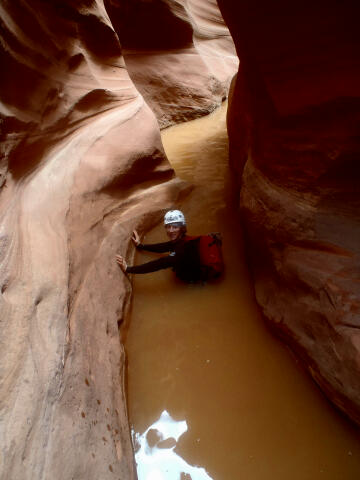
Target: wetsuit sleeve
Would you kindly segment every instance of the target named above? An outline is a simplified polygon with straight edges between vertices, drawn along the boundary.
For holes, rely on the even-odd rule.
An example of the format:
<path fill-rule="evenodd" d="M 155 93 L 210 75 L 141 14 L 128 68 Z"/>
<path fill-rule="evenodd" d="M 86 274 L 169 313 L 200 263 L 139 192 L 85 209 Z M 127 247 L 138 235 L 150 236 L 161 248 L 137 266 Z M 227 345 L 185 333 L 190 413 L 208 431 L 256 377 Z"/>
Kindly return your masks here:
<path fill-rule="evenodd" d="M 128 266 L 125 273 L 131 273 L 140 274 L 154 272 L 163 269 L 174 267 L 175 262 L 175 258 L 172 256 L 167 256 L 156 260 L 148 262 L 144 264 L 133 266 Z"/>
<path fill-rule="evenodd" d="M 171 241 L 167 241 L 169 242 L 165 242 L 153 244 L 138 244 L 136 248 L 140 250 L 150 251 L 151 252 L 162 253 L 167 252 L 173 249 L 174 243 Z"/>

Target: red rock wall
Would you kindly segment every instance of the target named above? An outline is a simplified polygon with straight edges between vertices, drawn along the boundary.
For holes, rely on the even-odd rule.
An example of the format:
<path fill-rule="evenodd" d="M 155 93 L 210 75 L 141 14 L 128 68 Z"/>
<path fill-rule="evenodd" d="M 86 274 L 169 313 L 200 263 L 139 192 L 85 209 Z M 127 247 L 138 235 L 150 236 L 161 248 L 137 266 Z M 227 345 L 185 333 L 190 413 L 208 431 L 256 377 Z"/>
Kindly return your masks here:
<path fill-rule="evenodd" d="M 0 85 L 1 97 L 1 136 L 0 249 L 1 321 L 0 370 L 1 392 L 0 479 L 134 479 L 135 475 L 124 394 L 124 352 L 119 338 L 118 323 L 123 321 L 130 292 L 130 283 L 115 264 L 115 253 L 130 253 L 129 236 L 133 228 L 145 229 L 160 218 L 162 210 L 175 202 L 182 188 L 165 158 L 156 119 L 131 81 L 125 68 L 120 45 L 102 2 L 88 0 L 32 1 L 12 0 L 1 3 Z"/>
<path fill-rule="evenodd" d="M 121 42 L 126 65 L 132 80 L 156 115 L 161 128 L 196 118 L 213 111 L 227 97 L 230 82 L 237 69 L 238 61 L 232 39 L 219 11 L 216 0 L 119 0 L 105 0 L 105 5 Z"/>
<path fill-rule="evenodd" d="M 356 421 L 360 423 L 360 223 L 359 218 L 360 194 L 360 142 L 359 138 L 360 102 L 360 41 L 357 22 L 360 10 L 356 1 L 283 2 L 269 2 L 262 0 L 235 3 L 230 0 L 219 0 L 219 4 L 234 39 L 241 63 L 237 81 L 233 91 L 229 119 L 231 163 L 241 182 L 241 207 L 247 235 L 257 299 L 269 323 L 302 357 L 313 376 L 334 403 Z"/>

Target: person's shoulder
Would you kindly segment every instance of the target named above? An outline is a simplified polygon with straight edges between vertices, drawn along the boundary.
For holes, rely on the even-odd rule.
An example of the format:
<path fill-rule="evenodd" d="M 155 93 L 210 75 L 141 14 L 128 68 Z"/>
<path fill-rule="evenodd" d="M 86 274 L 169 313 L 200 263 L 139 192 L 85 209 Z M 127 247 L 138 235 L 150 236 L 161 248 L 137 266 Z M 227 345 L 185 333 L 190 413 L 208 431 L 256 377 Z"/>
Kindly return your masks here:
<path fill-rule="evenodd" d="M 184 243 L 185 242 L 189 242 L 198 240 L 200 238 L 199 234 L 198 236 L 185 235 L 183 238 Z"/>

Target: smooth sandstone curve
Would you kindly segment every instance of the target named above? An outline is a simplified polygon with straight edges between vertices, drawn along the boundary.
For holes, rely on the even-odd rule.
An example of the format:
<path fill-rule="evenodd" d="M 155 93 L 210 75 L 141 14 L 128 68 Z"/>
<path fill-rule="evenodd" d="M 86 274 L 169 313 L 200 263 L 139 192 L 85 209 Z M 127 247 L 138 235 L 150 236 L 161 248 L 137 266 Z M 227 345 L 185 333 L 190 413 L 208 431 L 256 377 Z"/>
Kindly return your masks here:
<path fill-rule="evenodd" d="M 230 0 L 219 0 L 220 7 L 234 39 L 241 63 L 233 91 L 228 120 L 231 164 L 241 184 L 240 203 L 247 235 L 257 299 L 269 323 L 301 357 L 313 377 L 332 401 L 352 419 L 360 424 L 360 225 L 358 212 L 360 201 L 359 139 L 360 71 L 359 55 L 360 39 L 356 20 L 359 12 L 358 4 L 350 0 L 340 3 L 334 1 L 270 2 L 263 0 L 235 3 Z"/>
<path fill-rule="evenodd" d="M 123 321 L 131 290 L 130 283 L 115 263 L 115 253 L 132 253 L 129 236 L 134 228 L 147 229 L 159 219 L 163 209 L 174 204 L 184 186 L 175 178 L 163 152 L 158 125 L 154 116 L 130 80 L 123 61 L 120 44 L 101 1 L 22 2 L 14 0 L 1 5 L 2 26 L 1 59 L 4 68 L 1 78 L 1 110 L 2 144 L 0 222 L 1 341 L 0 356 L 1 414 L 0 457 L 0 479 L 89 479 L 136 478 L 126 410 L 124 387 L 124 352 L 119 337 L 118 323 Z"/>

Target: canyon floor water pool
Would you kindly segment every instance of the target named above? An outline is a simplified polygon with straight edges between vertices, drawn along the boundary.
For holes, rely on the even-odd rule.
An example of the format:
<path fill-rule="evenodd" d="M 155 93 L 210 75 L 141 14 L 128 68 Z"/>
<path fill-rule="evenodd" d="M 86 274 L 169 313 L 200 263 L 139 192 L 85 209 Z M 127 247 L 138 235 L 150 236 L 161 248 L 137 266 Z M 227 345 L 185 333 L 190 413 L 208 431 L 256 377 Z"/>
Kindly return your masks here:
<path fill-rule="evenodd" d="M 223 282 L 213 285 L 183 285 L 174 279 L 173 272 L 164 270 L 153 274 L 133 276 L 134 294 L 130 326 L 126 336 L 126 348 L 128 359 L 128 404 L 131 427 L 133 431 L 139 480 L 355 480 L 360 478 L 360 433 L 330 405 L 291 354 L 266 328 L 256 305 L 243 251 L 243 243 L 237 215 L 237 199 L 233 197 L 227 157 L 226 105 L 207 117 L 170 128 L 163 132 L 163 141 L 168 158 L 179 176 L 195 185 L 194 191 L 180 207 L 187 217 L 189 234 L 193 235 L 217 231 L 222 232 L 226 272 Z M 160 225 L 145 237 L 147 243 L 166 240 Z M 154 258 L 153 254 L 140 253 L 135 262 L 140 263 Z"/>

